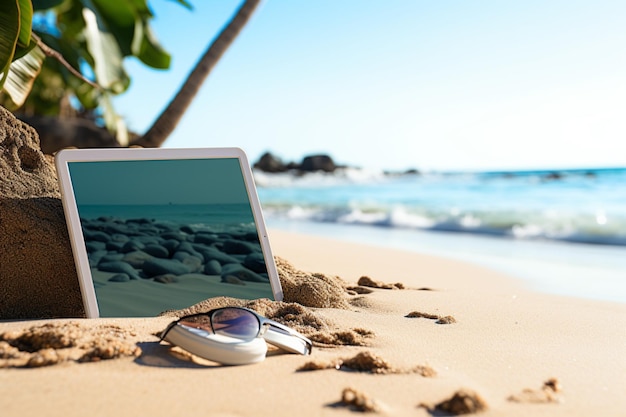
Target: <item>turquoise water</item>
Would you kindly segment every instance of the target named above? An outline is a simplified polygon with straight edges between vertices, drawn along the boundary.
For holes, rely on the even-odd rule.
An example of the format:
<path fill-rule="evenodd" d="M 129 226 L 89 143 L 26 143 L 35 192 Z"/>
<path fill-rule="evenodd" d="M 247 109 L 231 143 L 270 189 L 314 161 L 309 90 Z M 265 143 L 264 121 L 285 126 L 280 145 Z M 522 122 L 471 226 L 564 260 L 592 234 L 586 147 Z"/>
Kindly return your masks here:
<path fill-rule="evenodd" d="M 359 170 L 348 170 L 333 174 L 294 175 L 254 173 L 266 221 L 272 227 L 461 259 L 489 266 L 522 279 L 532 288 L 547 292 L 589 298 L 626 302 L 626 169 L 465 173 L 433 173 L 418 175 L 387 175 Z"/>
<path fill-rule="evenodd" d="M 524 240 L 549 240 L 624 246 L 626 242 L 626 168 L 559 172 L 537 171 L 502 173 L 402 175 L 392 176 L 353 170 L 334 175 L 299 176 L 256 174 L 259 194 L 266 215 L 276 218 L 330 223 L 373 226 L 398 229 L 438 231 L 487 235 Z"/>
<path fill-rule="evenodd" d="M 249 204 L 244 204 L 160 204 L 104 205 L 79 205 L 78 208 L 81 218 L 94 219 L 101 217 L 108 217 L 126 219 L 150 219 L 158 221 L 166 221 L 200 228 L 205 227 L 215 232 L 228 231 L 234 229 L 247 228 L 255 231 L 254 218 Z"/>

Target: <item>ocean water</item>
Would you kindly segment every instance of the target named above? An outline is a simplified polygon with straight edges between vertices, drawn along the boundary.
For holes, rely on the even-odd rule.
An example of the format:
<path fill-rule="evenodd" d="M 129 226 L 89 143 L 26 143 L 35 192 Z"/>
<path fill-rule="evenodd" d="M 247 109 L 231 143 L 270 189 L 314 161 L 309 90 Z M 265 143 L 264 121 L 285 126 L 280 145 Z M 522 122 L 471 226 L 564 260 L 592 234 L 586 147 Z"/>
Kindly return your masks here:
<path fill-rule="evenodd" d="M 86 219 L 96 219 L 100 217 L 109 217 L 125 219 L 151 219 L 157 221 L 162 221 L 202 228 L 215 232 L 228 232 L 232 230 L 246 229 L 255 230 L 254 217 L 248 203 L 243 204 L 155 204 L 109 205 L 77 205 L 80 217 Z"/>
<path fill-rule="evenodd" d="M 457 173 L 393 174 L 355 169 L 347 169 L 331 174 L 313 174 L 303 175 L 254 173 L 266 221 L 270 227 L 285 229 L 468 260 L 498 269 L 525 280 L 530 286 L 541 291 L 598 299 L 626 302 L 626 169 L 587 169 L 583 170 Z"/>

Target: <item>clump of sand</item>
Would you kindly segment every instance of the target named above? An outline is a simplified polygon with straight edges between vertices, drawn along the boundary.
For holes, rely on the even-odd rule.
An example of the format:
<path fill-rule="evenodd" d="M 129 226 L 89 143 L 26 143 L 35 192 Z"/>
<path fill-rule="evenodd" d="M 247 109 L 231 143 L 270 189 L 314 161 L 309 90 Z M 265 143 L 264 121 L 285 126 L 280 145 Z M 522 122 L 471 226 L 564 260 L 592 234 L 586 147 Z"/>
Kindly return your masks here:
<path fill-rule="evenodd" d="M 344 359 L 341 366 L 351 370 L 362 372 L 368 372 L 380 374 L 388 373 L 394 371 L 394 369 L 388 361 L 377 355 L 367 351 L 365 352 L 359 352 L 358 354 L 351 358 Z"/>
<path fill-rule="evenodd" d="M 427 313 L 416 311 L 414 311 L 409 313 L 404 317 L 409 318 L 423 318 L 435 320 L 435 324 L 451 324 L 456 323 L 456 319 L 451 315 L 443 316 Z"/>
<path fill-rule="evenodd" d="M 362 328 L 352 328 L 354 329 L 340 330 L 336 330 L 328 332 L 319 332 L 309 335 L 309 338 L 318 346 L 324 347 L 345 346 L 366 346 L 370 343 L 367 341 L 375 335 L 372 331 Z"/>
<path fill-rule="evenodd" d="M 59 322 L 33 326 L 27 329 L 7 332 L 0 334 L 0 368 L 13 367 L 37 367 L 53 365 L 63 362 L 90 362 L 129 356 L 134 357 L 140 355 L 141 351 L 136 345 L 136 335 L 133 330 L 114 325 L 108 325 L 102 324 L 85 326 L 75 322 Z"/>
<path fill-rule="evenodd" d="M 404 284 L 399 282 L 397 283 L 385 283 L 380 281 L 376 281 L 371 278 L 367 276 L 363 276 L 357 281 L 358 285 L 364 287 L 368 287 L 382 289 L 400 290 L 405 288 Z"/>
<path fill-rule="evenodd" d="M 373 292 L 373 290 L 372 289 L 360 286 L 347 286 L 346 289 L 350 295 L 354 295 L 361 294 L 361 295 L 365 294 L 369 294 Z"/>
<path fill-rule="evenodd" d="M 364 412 L 380 412 L 381 408 L 379 404 L 372 398 L 366 394 L 349 386 L 342 391 L 341 402 L 340 400 L 339 405 L 345 406 L 350 408 L 355 411 Z"/>
<path fill-rule="evenodd" d="M 372 289 L 398 290 L 402 290 L 406 289 L 405 285 L 401 282 L 391 283 L 386 283 L 381 281 L 377 281 L 367 276 L 361 276 L 358 281 L 356 286 L 346 286 L 345 288 L 348 293 L 353 296 L 356 295 L 366 295 L 375 291 Z M 351 305 L 358 307 L 368 307 L 368 301 L 361 297 L 356 297 L 349 301 Z"/>
<path fill-rule="evenodd" d="M 348 371 L 364 372 L 376 374 L 400 374 L 415 373 L 425 377 L 432 377 L 436 376 L 436 372 L 432 367 L 420 365 L 406 369 L 393 366 L 388 361 L 381 357 L 368 351 L 363 351 L 350 358 L 337 359 L 332 361 L 310 361 L 301 366 L 297 371 L 307 371 L 329 369 L 334 369 Z"/>
<path fill-rule="evenodd" d="M 283 291 L 285 301 L 298 303 L 304 306 L 322 308 L 336 308 L 347 309 L 350 307 L 347 299 L 347 294 L 343 280 L 339 277 L 318 273 L 308 273 L 297 269 L 291 264 L 285 260 L 279 257 L 275 257 L 276 265 Z"/>
<path fill-rule="evenodd" d="M 486 411 L 488 408 L 488 404 L 480 395 L 473 391 L 464 389 L 461 389 L 454 393 L 453 396 L 437 404 L 433 407 L 423 404 L 420 406 L 427 408 L 431 413 L 442 412 L 451 415 L 458 415 L 471 414 Z"/>
<path fill-rule="evenodd" d="M 443 316 L 438 318 L 435 323 L 438 324 L 452 324 L 457 322 L 455 318 L 453 316 L 447 315 L 449 316 Z"/>
<path fill-rule="evenodd" d="M 522 403 L 558 403 L 562 401 L 561 395 L 562 389 L 560 381 L 556 378 L 550 378 L 544 382 L 540 389 L 530 389 L 528 388 L 517 394 L 511 396 L 507 398 L 508 401 Z"/>

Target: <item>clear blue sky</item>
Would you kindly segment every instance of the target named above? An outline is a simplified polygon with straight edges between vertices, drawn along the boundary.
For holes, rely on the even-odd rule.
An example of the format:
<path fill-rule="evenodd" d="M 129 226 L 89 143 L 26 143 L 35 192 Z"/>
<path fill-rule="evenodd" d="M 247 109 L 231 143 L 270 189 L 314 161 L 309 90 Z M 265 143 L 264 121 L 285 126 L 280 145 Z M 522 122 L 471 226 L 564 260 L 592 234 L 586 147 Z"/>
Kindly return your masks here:
<path fill-rule="evenodd" d="M 329 153 L 337 162 L 358 166 L 389 169 L 464 170 L 626 166 L 626 0 L 538 0 L 516 1 L 490 0 L 378 0 L 266 0 L 206 81 L 191 108 L 165 147 L 237 146 L 243 148 L 252 162 L 268 150 L 287 160 L 298 160 L 310 153 Z M 201 53 L 239 5 L 237 1 L 191 0 L 195 10 L 189 11 L 171 1 L 153 0 L 155 34 L 173 57 L 172 69 L 166 72 L 150 71 L 133 61 L 127 63 L 134 82 L 128 92 L 115 101 L 133 130 L 144 132 L 172 96 Z"/>

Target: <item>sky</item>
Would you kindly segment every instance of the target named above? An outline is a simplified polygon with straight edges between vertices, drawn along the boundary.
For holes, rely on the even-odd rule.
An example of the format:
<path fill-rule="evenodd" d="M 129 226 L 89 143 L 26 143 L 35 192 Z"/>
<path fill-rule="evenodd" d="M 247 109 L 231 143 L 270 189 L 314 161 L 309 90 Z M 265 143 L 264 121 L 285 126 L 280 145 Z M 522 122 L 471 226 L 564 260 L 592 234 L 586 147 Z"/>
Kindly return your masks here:
<path fill-rule="evenodd" d="M 222 146 L 243 148 L 253 163 L 267 150 L 287 161 L 300 161 L 305 155 L 328 153 L 337 163 L 375 169 L 400 170 L 499 170 L 609 167 L 626 166 L 626 3 L 622 0 L 538 0 L 516 1 L 488 0 L 340 0 L 266 0 L 207 79 L 197 97 L 164 147 L 181 148 Z M 130 58 L 126 64 L 133 81 L 129 90 L 114 102 L 132 130 L 144 133 L 172 97 L 210 41 L 234 13 L 240 2 L 190 0 L 194 7 L 191 12 L 170 0 L 152 0 L 155 35 L 174 59 L 169 71 L 153 71 Z"/>

